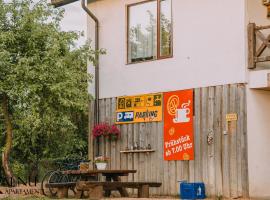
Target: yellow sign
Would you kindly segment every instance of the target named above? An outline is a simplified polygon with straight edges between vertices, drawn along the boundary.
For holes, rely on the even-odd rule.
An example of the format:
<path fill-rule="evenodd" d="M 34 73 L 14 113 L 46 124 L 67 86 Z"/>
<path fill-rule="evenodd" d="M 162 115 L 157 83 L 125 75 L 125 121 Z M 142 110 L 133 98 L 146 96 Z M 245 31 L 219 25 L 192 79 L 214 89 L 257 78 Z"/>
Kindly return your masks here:
<path fill-rule="evenodd" d="M 226 121 L 237 121 L 238 119 L 237 113 L 229 113 L 231 114 L 226 114 Z"/>
<path fill-rule="evenodd" d="M 158 93 L 156 94 L 152 94 L 133 96 L 118 97 L 117 100 L 116 122 L 116 124 L 132 123 L 147 122 L 153 122 L 162 121 L 162 104 L 163 98 L 162 93 Z"/>

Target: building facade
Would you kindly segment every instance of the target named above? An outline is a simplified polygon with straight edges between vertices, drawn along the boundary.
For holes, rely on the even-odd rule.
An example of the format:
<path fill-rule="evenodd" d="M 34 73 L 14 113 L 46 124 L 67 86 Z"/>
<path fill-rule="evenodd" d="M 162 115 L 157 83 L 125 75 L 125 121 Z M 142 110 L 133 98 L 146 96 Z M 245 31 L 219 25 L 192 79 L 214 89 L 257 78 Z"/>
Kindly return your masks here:
<path fill-rule="evenodd" d="M 116 98 L 120 96 L 126 96 L 194 89 L 194 129 L 195 159 L 191 161 L 164 161 L 163 156 L 163 121 L 159 122 L 127 124 L 119 125 L 122 133 L 121 141 L 101 141 L 95 144 L 95 154 L 104 154 L 111 157 L 110 168 L 137 169 L 138 173 L 127 180 L 154 181 L 162 182 L 162 188 L 152 190 L 152 194 L 167 195 L 177 195 L 179 191 L 178 181 L 185 180 L 194 182 L 202 181 L 206 184 L 206 188 L 208 196 L 233 197 L 256 197 L 265 199 L 270 198 L 270 192 L 268 188 L 270 181 L 269 165 L 270 141 L 270 91 L 270 66 L 267 60 L 268 27 L 257 27 L 269 25 L 270 21 L 267 17 L 267 9 L 260 0 L 207 0 L 203 1 L 187 0 L 100 0 L 89 2 L 88 7 L 96 16 L 99 20 L 99 46 L 107 51 L 106 55 L 100 56 L 100 101 L 100 121 L 114 123 L 116 119 Z M 142 154 L 121 153 L 122 150 L 137 144 L 144 146 L 150 143 L 155 152 Z M 231 113 L 237 114 L 237 120 L 232 128 L 228 128 L 228 121 L 225 116 Z M 89 17 L 88 22 L 88 38 L 94 38 L 95 32 L 94 23 Z M 89 92 L 95 91 L 90 85 Z M 90 67 L 88 71 L 92 72 L 94 68 Z M 207 141 L 212 137 L 212 142 Z"/>

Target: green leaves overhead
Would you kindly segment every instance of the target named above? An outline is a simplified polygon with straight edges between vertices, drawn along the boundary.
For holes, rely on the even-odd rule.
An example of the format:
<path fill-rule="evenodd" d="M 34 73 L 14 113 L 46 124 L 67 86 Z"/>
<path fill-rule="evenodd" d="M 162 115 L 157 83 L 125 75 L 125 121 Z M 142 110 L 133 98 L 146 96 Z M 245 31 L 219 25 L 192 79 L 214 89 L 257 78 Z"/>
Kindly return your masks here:
<path fill-rule="evenodd" d="M 48 5 L 46 0 L 34 4 L 31 0 L 13 0 L 8 3 L 0 0 L 0 101 L 3 94 L 7 95 L 9 100 L 9 110 L 13 120 L 14 144 L 14 159 L 24 159 L 33 161 L 37 161 L 45 157 L 53 157 L 62 156 L 70 153 L 87 152 L 87 107 L 89 100 L 89 96 L 87 92 L 88 82 L 91 82 L 91 75 L 87 73 L 87 60 L 94 63 L 96 54 L 104 53 L 103 50 L 97 52 L 90 48 L 89 43 L 79 48 L 75 48 L 74 42 L 79 38 L 79 34 L 72 32 L 65 32 L 60 30 L 59 23 L 63 16 L 63 10 L 54 8 Z M 3 127 L 3 123 L 0 119 L 0 127 Z"/>

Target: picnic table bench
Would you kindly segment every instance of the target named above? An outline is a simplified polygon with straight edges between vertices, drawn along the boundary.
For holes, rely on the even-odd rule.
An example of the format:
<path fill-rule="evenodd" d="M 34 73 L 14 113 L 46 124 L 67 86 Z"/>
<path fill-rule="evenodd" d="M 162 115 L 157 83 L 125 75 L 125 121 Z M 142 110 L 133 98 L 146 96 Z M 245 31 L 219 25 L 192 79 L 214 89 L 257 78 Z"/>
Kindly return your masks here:
<path fill-rule="evenodd" d="M 68 196 L 68 190 L 70 189 L 74 189 L 76 186 L 76 182 L 65 182 L 63 183 L 49 183 L 45 184 L 45 187 L 50 188 L 56 188 L 57 190 L 57 197 L 61 199 L 63 198 L 67 198 Z"/>
<path fill-rule="evenodd" d="M 68 197 L 68 189 L 76 190 L 76 198 L 81 198 L 84 191 L 89 191 L 89 199 L 98 199 L 103 197 L 105 191 L 105 197 L 109 197 L 112 191 L 118 190 L 122 197 L 128 197 L 128 193 L 126 188 L 133 188 L 138 189 L 138 197 L 141 198 L 143 197 L 148 199 L 149 195 L 149 187 L 160 187 L 162 183 L 152 182 L 122 182 L 120 176 L 128 176 L 129 173 L 136 173 L 136 170 L 88 170 L 84 171 L 78 170 L 69 170 L 61 172 L 66 175 L 77 175 L 82 178 L 100 174 L 105 177 L 106 181 L 88 180 L 82 181 L 83 179 L 75 182 L 51 183 L 47 183 L 44 187 L 57 189 L 57 198 L 64 198 Z"/>
<path fill-rule="evenodd" d="M 103 192 L 103 191 L 107 192 L 109 191 L 110 192 L 114 190 L 118 190 L 120 193 L 122 197 L 128 197 L 128 193 L 122 192 L 121 191 L 126 188 L 133 188 L 138 189 L 138 198 L 149 198 L 149 188 L 152 187 L 159 187 L 163 184 L 156 182 L 107 182 L 87 181 L 78 181 L 76 185 L 76 189 L 79 191 L 89 191 L 89 198 L 92 199 L 99 199 L 104 197 Z"/>

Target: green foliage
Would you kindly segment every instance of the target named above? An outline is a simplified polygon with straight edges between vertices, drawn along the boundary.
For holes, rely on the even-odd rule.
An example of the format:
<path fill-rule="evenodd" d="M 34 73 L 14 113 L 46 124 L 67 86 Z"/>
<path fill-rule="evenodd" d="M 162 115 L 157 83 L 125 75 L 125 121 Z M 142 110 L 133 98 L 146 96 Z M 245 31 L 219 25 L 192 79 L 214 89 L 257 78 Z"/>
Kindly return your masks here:
<path fill-rule="evenodd" d="M 29 177 L 28 176 L 28 174 L 26 174 L 27 170 L 26 171 L 26 166 L 22 163 L 16 160 L 14 160 L 12 164 L 12 168 L 14 173 L 16 177 L 20 177 L 23 178 L 26 180 L 25 178 Z"/>
<path fill-rule="evenodd" d="M 64 32 L 60 30 L 59 23 L 63 16 L 63 10 L 59 9 L 54 9 L 46 4 L 46 0 L 33 4 L 32 0 L 12 0 L 10 4 L 0 0 L 0 101 L 3 94 L 7 95 L 9 99 L 9 110 L 13 120 L 13 129 L 14 137 L 12 159 L 22 163 L 26 163 L 31 172 L 32 166 L 36 167 L 41 159 L 50 158 L 61 157 L 72 154 L 87 155 L 87 106 L 90 98 L 87 92 L 87 83 L 91 81 L 91 77 L 87 72 L 87 60 L 95 63 L 95 54 L 104 53 L 104 51 L 97 52 L 90 48 L 89 43 L 78 49 L 75 49 L 74 42 L 78 39 L 79 35 L 74 32 Z M 0 114 L 1 146 L 3 143 L 4 137 L 2 132 L 3 122 Z"/>
<path fill-rule="evenodd" d="M 172 35 L 172 26 L 171 19 L 165 18 L 167 17 L 163 14 L 161 14 L 161 20 L 160 24 L 161 34 L 161 55 L 163 56 L 167 56 L 171 55 Z"/>
<path fill-rule="evenodd" d="M 73 155 L 69 155 L 61 158 L 49 159 L 42 160 L 40 163 L 42 167 L 47 169 L 54 170 L 60 169 L 61 170 L 76 170 L 78 169 L 81 162 L 89 162 L 89 161 L 86 156 Z"/>

